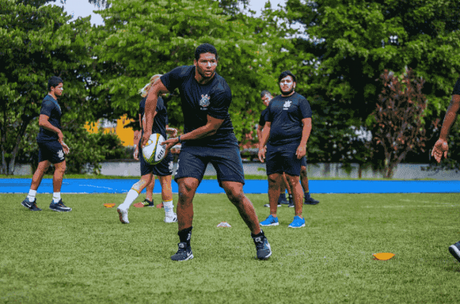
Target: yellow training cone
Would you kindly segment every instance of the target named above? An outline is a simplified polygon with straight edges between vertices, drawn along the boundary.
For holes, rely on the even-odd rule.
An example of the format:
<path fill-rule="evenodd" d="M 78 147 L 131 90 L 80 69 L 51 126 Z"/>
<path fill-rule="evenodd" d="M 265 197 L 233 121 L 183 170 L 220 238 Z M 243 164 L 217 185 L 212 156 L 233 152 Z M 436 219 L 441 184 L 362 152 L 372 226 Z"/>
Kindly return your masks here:
<path fill-rule="evenodd" d="M 374 259 L 379 260 L 385 261 L 390 259 L 394 257 L 396 255 L 392 253 L 375 253 L 374 255 L 373 253 Z"/>

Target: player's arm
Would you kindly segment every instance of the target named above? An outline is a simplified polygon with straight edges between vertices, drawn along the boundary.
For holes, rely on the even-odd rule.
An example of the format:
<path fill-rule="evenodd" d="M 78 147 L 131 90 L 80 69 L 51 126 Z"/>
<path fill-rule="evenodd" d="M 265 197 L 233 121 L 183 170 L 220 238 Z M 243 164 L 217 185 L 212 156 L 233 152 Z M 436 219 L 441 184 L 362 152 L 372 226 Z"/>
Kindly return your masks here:
<path fill-rule="evenodd" d="M 224 121 L 224 119 L 218 119 L 211 116 L 207 114 L 207 123 L 203 126 L 196 129 L 190 132 L 183 134 L 176 138 L 172 138 L 164 141 L 164 145 L 166 145 L 167 152 L 174 145 L 183 141 L 200 139 L 206 137 L 214 135 L 220 127 Z"/>
<path fill-rule="evenodd" d="M 174 128 L 170 128 L 169 125 L 166 125 L 166 133 L 172 137 L 175 137 L 177 135 L 178 131 L 178 130 Z"/>
<path fill-rule="evenodd" d="M 301 141 L 297 149 L 296 154 L 298 159 L 300 159 L 306 155 L 306 148 L 307 142 L 311 133 L 312 127 L 312 122 L 311 117 L 307 118 L 303 118 L 302 121 L 303 128 L 302 129 L 302 134 Z"/>
<path fill-rule="evenodd" d="M 447 142 L 450 130 L 456 120 L 460 107 L 460 95 L 454 94 L 451 101 L 446 113 L 442 126 L 440 136 L 438 140 L 435 144 L 433 148 L 432 155 L 438 163 L 441 161 L 442 156 L 447 157 L 448 148 L 448 144 Z"/>
<path fill-rule="evenodd" d="M 135 160 L 139 160 L 138 156 L 139 154 L 139 149 L 137 145 L 139 141 L 141 133 L 141 131 L 137 130 L 135 131 L 134 132 L 134 140 L 133 138 L 134 146 L 133 157 Z"/>
<path fill-rule="evenodd" d="M 146 99 L 145 108 L 145 114 L 144 133 L 142 141 L 142 144 L 145 145 L 149 138 L 152 133 L 153 122 L 156 111 L 157 102 L 159 94 L 167 93 L 169 92 L 162 82 L 161 80 L 156 82 L 150 89 L 148 95 Z"/>
<path fill-rule="evenodd" d="M 262 162 L 263 164 L 265 157 L 265 146 L 268 140 L 271 128 L 271 121 L 266 121 L 260 136 L 259 139 L 259 150 L 258 155 L 260 162 Z"/>
<path fill-rule="evenodd" d="M 58 140 L 61 145 L 62 145 L 63 149 L 66 154 L 69 152 L 69 148 L 63 141 L 63 136 L 64 138 L 62 131 L 58 128 L 52 125 L 49 121 L 49 116 L 44 114 L 40 114 L 39 117 L 39 126 L 45 129 L 55 133 L 58 135 Z"/>

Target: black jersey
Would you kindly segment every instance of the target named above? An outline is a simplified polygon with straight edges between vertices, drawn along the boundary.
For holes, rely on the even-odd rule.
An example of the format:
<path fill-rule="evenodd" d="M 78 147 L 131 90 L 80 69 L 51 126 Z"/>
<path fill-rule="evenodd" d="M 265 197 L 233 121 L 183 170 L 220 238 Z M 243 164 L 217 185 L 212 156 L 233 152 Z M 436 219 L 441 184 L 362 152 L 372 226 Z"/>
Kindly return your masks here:
<path fill-rule="evenodd" d="M 51 96 L 47 94 L 43 99 L 40 114 L 43 114 L 49 117 L 50 124 L 59 129 L 61 129 L 61 116 L 62 114 L 61 109 L 57 101 Z M 37 142 L 41 142 L 56 141 L 58 140 L 58 134 L 52 131 L 46 129 L 42 127 L 40 127 L 39 133 L 37 137 Z"/>
<path fill-rule="evenodd" d="M 154 122 L 152 128 L 152 135 L 153 133 L 157 133 L 161 134 L 166 140 L 166 126 L 168 123 L 168 119 L 167 110 L 164 103 L 163 99 L 159 96 L 158 99 L 156 109 L 157 114 L 154 118 Z M 145 109 L 146 97 L 141 100 L 139 107 L 139 113 L 141 116 L 142 122 L 142 126 L 145 126 Z M 142 128 L 142 135 L 144 134 L 144 130 Z"/>
<path fill-rule="evenodd" d="M 188 133 L 207 124 L 207 115 L 223 120 L 223 122 L 215 134 L 198 140 L 188 140 L 185 145 L 207 145 L 218 146 L 225 141 L 229 134 L 233 134 L 233 126 L 228 111 L 232 98 L 231 90 L 223 77 L 216 73 L 213 79 L 208 83 L 204 85 L 198 83 L 195 78 L 195 66 L 182 66 L 174 69 L 162 76 L 161 80 L 170 93 L 177 88 L 180 90 L 181 104 L 184 120 L 184 133 Z"/>
<path fill-rule="evenodd" d="M 269 138 L 269 144 L 276 146 L 283 145 L 295 142 L 301 142 L 303 128 L 302 119 L 312 117 L 312 113 L 310 105 L 306 98 L 296 92 L 293 95 L 286 97 L 279 95 L 272 99 L 268 107 L 267 121 L 271 121 L 271 126 Z"/>
<path fill-rule="evenodd" d="M 452 95 L 460 95 L 460 77 L 459 77 L 455 85 L 453 90 Z"/>
<path fill-rule="evenodd" d="M 267 122 L 268 112 L 268 107 L 264 109 L 261 113 L 260 117 L 259 122 L 258 124 L 263 128 L 265 124 L 266 120 Z"/>

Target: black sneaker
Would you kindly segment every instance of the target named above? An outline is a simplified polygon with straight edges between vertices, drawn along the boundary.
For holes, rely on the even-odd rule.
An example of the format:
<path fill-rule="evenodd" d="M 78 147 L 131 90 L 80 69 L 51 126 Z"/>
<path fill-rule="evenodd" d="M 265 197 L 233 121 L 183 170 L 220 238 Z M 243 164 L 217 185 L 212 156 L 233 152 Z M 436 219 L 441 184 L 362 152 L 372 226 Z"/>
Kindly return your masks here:
<path fill-rule="evenodd" d="M 62 200 L 62 198 L 58 203 L 54 203 L 54 201 L 52 201 L 49 207 L 51 210 L 59 212 L 69 212 L 73 209 L 72 208 L 65 206 Z"/>
<path fill-rule="evenodd" d="M 187 243 L 185 242 L 181 242 L 179 243 L 178 244 L 178 251 L 172 257 L 171 255 L 171 260 L 176 261 L 185 261 L 193 258 L 194 257 L 191 249 L 191 246 L 187 246 Z"/>
<path fill-rule="evenodd" d="M 271 247 L 267 239 L 263 233 L 262 231 L 262 233 L 256 236 L 255 236 L 251 234 L 252 237 L 256 247 L 257 253 L 257 258 L 260 260 L 264 260 L 268 259 L 271 255 L 272 254 Z"/>
<path fill-rule="evenodd" d="M 460 241 L 454 244 L 449 247 L 449 251 L 454 257 L 455 258 L 460 262 Z"/>
<path fill-rule="evenodd" d="M 36 204 L 36 199 L 32 202 L 31 203 L 27 197 L 26 198 L 21 204 L 23 206 L 27 208 L 32 211 L 42 211 L 42 209 L 38 208 Z"/>
<path fill-rule="evenodd" d="M 151 202 L 150 201 L 146 199 L 143 201 L 144 207 L 155 207 L 153 198 Z"/>
<path fill-rule="evenodd" d="M 310 197 L 311 198 L 305 199 L 304 204 L 307 205 L 315 205 L 319 204 L 319 201 L 314 199 Z"/>
<path fill-rule="evenodd" d="M 283 199 L 278 201 L 278 206 L 284 205 L 288 205 L 289 203 L 287 199 Z"/>

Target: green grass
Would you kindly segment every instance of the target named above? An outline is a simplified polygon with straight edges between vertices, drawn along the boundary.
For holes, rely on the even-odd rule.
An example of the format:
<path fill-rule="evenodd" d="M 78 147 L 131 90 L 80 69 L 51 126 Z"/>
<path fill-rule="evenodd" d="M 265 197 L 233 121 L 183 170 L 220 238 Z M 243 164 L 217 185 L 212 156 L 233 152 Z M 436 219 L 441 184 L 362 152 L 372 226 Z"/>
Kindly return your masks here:
<path fill-rule="evenodd" d="M 47 208 L 52 195 L 38 194 L 38 204 L 43 212 L 31 212 L 20 205 L 24 194 L 0 194 L 0 206 L 3 213 L 0 219 L 0 303 L 267 303 L 456 303 L 460 297 L 460 264 L 448 253 L 448 246 L 460 240 L 459 218 L 460 194 L 344 194 L 314 195 L 322 202 L 316 206 L 305 206 L 306 228 L 289 230 L 288 225 L 292 220 L 293 210 L 284 206 L 279 209 L 280 226 L 264 228 L 273 250 L 273 256 L 267 261 L 255 260 L 255 247 L 247 229 L 236 210 L 223 195 L 197 195 L 195 199 L 195 212 L 192 245 L 195 258 L 185 262 L 171 262 L 170 257 L 177 249 L 177 225 L 163 223 L 164 211 L 156 208 L 131 208 L 129 213 L 130 225 L 121 225 L 115 209 L 106 209 L 102 204 L 110 202 L 121 203 L 125 196 L 120 194 L 63 194 L 64 202 L 74 210 L 69 213 L 55 213 Z M 256 207 L 259 219 L 263 220 L 268 214 L 268 208 L 261 207 L 267 200 L 267 195 L 247 195 Z M 372 253 L 391 252 L 397 255 L 389 261 L 373 260 Z M 215 228 L 220 221 L 228 221 L 233 228 Z"/>

